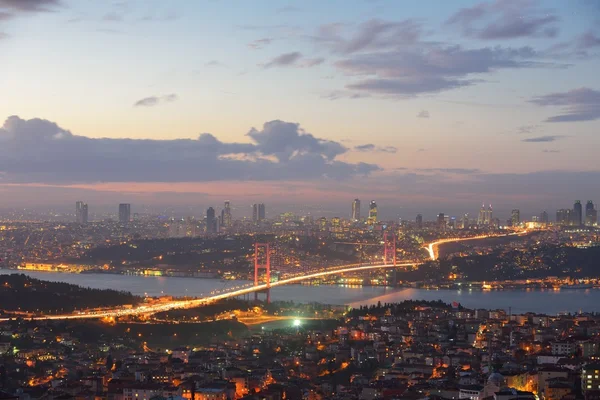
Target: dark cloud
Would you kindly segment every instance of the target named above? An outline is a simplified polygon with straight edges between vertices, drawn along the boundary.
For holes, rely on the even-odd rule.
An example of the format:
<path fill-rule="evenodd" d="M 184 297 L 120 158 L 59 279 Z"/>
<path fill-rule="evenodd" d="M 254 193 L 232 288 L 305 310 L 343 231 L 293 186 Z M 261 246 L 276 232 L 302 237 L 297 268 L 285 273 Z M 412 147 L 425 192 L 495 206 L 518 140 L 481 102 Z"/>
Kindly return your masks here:
<path fill-rule="evenodd" d="M 534 143 L 545 142 L 553 142 L 560 139 L 564 138 L 564 136 L 560 135 L 547 135 L 543 136 L 535 137 L 523 139 L 522 142 Z"/>
<path fill-rule="evenodd" d="M 346 148 L 339 143 L 318 138 L 304 131 L 298 124 L 281 121 L 266 122 L 261 129 L 252 129 L 247 133 L 252 143 L 224 143 L 211 134 L 201 134 L 198 139 L 152 140 L 93 138 L 76 135 L 47 120 L 38 119 L 24 120 L 14 116 L 8 118 L 0 130 L 0 182 L 5 183 L 39 183 L 54 184 L 108 182 L 192 182 L 230 180 L 311 180 L 324 178 L 343 179 L 359 175 L 365 175 L 380 169 L 376 165 L 364 163 L 348 163 L 337 160 L 337 156 L 346 152 Z"/>
<path fill-rule="evenodd" d="M 391 153 L 395 153 L 397 152 L 397 148 L 393 146 L 382 146 L 384 147 L 377 146 L 373 144 L 365 144 L 363 145 L 359 145 L 354 147 L 354 150 L 360 152 L 378 152 Z"/>
<path fill-rule="evenodd" d="M 134 103 L 134 107 L 148 107 L 155 106 L 162 103 L 166 103 L 176 101 L 179 97 L 175 94 L 170 94 L 162 96 L 152 96 L 141 99 Z"/>
<path fill-rule="evenodd" d="M 584 87 L 565 92 L 555 93 L 537 97 L 529 101 L 540 106 L 544 106 L 563 107 L 564 113 L 546 119 L 546 122 L 564 122 L 587 121 L 600 119 L 600 91 Z"/>
<path fill-rule="evenodd" d="M 422 34 L 422 29 L 421 24 L 413 20 L 406 20 L 397 22 L 393 21 L 386 21 L 378 19 L 371 19 L 360 25 L 354 34 L 350 35 L 345 35 L 346 25 L 337 23 L 325 25 L 320 27 L 314 39 L 317 43 L 324 45 L 330 48 L 333 52 L 341 54 L 350 54 L 360 52 L 396 48 L 401 45 L 412 44 L 417 42 Z"/>
<path fill-rule="evenodd" d="M 62 2 L 59 0 L 0 0 L 0 9 L 8 9 L 12 10 L 16 12 L 46 12 L 54 10 L 58 6 L 60 6 Z"/>
<path fill-rule="evenodd" d="M 263 39 L 258 39 L 248 43 L 248 47 L 257 50 L 264 48 L 265 46 L 270 44 L 273 40 L 274 39 L 268 38 L 261 38 Z"/>
<path fill-rule="evenodd" d="M 288 53 L 285 53 L 278 56 L 273 59 L 265 64 L 264 63 L 264 68 L 278 67 L 282 67 L 294 65 L 296 62 L 302 58 L 302 54 L 298 52 L 292 52 Z"/>
<path fill-rule="evenodd" d="M 320 58 L 316 58 L 306 59 L 304 60 L 299 64 L 303 67 L 309 68 L 310 67 L 316 66 L 322 64 L 325 60 L 324 58 L 318 57 Z"/>
<path fill-rule="evenodd" d="M 13 18 L 13 14 L 6 12 L 0 11 L 0 21 L 7 20 Z"/>
<path fill-rule="evenodd" d="M 559 31 L 556 25 L 559 20 L 557 16 L 547 11 L 538 9 L 536 0 L 496 0 L 491 2 L 483 2 L 470 7 L 461 9 L 448 19 L 447 24 L 458 26 L 466 36 L 482 39 L 499 40 L 527 37 L 555 37 Z"/>
<path fill-rule="evenodd" d="M 530 47 L 513 48 L 491 47 L 476 49 L 466 49 L 459 46 L 443 47 L 445 46 L 424 44 L 420 46 L 397 50 L 354 55 L 338 61 L 334 64 L 338 69 L 350 76 L 365 76 L 369 78 L 350 83 L 345 87 L 354 92 L 358 91 L 388 96 L 409 97 L 421 94 L 439 92 L 469 86 L 482 81 L 478 76 L 477 80 L 473 75 L 493 72 L 504 69 L 519 69 L 554 65 L 537 61 L 538 54 Z"/>
<path fill-rule="evenodd" d="M 430 118 L 430 114 L 429 111 L 425 110 L 421 110 L 417 115 L 418 118 Z"/>

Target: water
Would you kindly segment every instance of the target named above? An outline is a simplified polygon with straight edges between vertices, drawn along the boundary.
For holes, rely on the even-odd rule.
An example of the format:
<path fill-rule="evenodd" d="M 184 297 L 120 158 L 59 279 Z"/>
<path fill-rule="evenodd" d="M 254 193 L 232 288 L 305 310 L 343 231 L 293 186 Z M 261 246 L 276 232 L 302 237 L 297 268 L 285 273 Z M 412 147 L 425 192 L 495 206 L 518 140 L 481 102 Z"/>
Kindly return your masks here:
<path fill-rule="evenodd" d="M 354 305 L 399 302 L 410 299 L 429 300 L 441 300 L 447 303 L 456 301 L 469 308 L 505 309 L 512 308 L 513 313 L 522 313 L 528 311 L 550 314 L 567 311 L 572 312 L 584 311 L 593 312 L 600 312 L 600 289 L 560 290 L 508 290 L 504 291 L 432 290 L 401 288 L 329 286 L 288 285 L 271 289 L 272 300 L 284 300 L 302 303 L 315 302 L 330 304 L 347 304 Z M 158 296 L 162 295 L 183 296 L 198 296 L 207 295 L 212 291 L 248 284 L 248 281 L 223 281 L 216 279 L 208 279 L 169 277 L 151 277 L 108 274 L 75 274 L 50 272 L 18 271 L 37 279 L 65 282 L 91 288 L 123 290 L 138 295 Z M 11 270 L 0 270 L 0 275 L 18 272 Z"/>

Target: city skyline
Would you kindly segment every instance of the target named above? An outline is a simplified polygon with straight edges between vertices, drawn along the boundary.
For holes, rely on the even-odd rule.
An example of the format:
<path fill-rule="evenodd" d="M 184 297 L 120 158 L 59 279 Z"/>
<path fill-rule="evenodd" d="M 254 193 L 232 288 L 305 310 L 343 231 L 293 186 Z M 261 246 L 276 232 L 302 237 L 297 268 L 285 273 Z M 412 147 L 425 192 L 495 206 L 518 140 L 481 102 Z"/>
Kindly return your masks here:
<path fill-rule="evenodd" d="M 600 88 L 595 84 L 600 39 L 597 4 L 587 1 L 458 1 L 431 8 L 415 2 L 405 6 L 394 2 L 308 2 L 288 7 L 269 3 L 231 10 L 227 1 L 202 3 L 145 1 L 102 4 L 69 0 L 30 0 L 27 7 L 0 0 L 0 48 L 8 61 L 0 67 L 9 80 L 0 81 L 4 95 L 0 102 L 0 189 L 3 208 L 53 206 L 84 198 L 91 204 L 112 204 L 124 197 L 137 204 L 187 206 L 222 203 L 225 198 L 242 205 L 276 197 L 272 205 L 283 208 L 306 203 L 336 209 L 349 198 L 376 198 L 383 209 L 411 210 L 410 214 L 466 213 L 465 203 L 481 198 L 501 210 L 556 210 L 578 198 L 599 199 L 600 187 L 588 183 L 600 180 L 596 151 L 600 143 L 594 129 L 600 118 Z"/>

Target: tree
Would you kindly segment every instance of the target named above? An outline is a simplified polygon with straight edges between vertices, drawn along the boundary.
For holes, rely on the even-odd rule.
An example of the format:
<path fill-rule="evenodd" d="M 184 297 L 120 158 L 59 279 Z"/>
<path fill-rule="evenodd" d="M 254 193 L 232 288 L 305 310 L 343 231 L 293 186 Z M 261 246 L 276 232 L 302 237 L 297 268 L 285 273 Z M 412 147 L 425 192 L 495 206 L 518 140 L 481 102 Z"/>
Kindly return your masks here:
<path fill-rule="evenodd" d="M 113 359 L 111 355 L 109 354 L 106 359 L 106 368 L 107 370 L 111 370 L 113 366 Z"/>

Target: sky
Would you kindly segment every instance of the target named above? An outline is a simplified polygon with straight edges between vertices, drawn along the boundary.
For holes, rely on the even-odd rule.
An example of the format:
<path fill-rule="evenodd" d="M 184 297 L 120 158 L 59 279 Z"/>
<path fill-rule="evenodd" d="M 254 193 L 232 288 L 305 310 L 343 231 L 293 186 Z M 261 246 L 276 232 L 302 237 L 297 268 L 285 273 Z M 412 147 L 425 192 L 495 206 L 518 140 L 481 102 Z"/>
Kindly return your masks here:
<path fill-rule="evenodd" d="M 72 206 L 79 199 L 99 208 L 122 202 L 159 207 L 219 206 L 228 199 L 244 214 L 254 202 L 266 202 L 274 210 L 292 209 L 349 215 L 353 198 L 377 201 L 382 217 L 473 213 L 485 202 L 506 215 L 518 207 L 524 215 L 571 206 L 575 199 L 600 201 L 600 77 L 600 0 L 387 1 L 383 0 L 282 1 L 172 0 L 0 0 L 0 208 Z"/>

